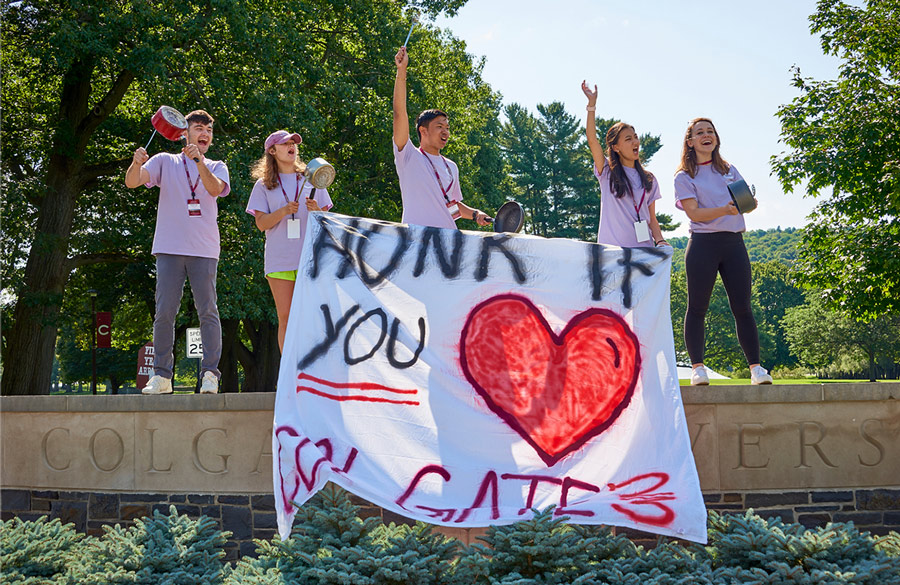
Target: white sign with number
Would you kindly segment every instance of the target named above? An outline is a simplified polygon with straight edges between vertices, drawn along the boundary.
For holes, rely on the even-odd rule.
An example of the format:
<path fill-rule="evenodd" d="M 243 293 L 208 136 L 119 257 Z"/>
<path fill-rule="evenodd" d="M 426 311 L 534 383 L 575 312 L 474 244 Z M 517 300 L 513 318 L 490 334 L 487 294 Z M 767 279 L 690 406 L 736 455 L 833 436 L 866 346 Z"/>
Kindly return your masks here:
<path fill-rule="evenodd" d="M 186 358 L 203 358 L 203 348 L 201 338 L 201 332 L 200 328 L 188 328 L 186 331 Z"/>

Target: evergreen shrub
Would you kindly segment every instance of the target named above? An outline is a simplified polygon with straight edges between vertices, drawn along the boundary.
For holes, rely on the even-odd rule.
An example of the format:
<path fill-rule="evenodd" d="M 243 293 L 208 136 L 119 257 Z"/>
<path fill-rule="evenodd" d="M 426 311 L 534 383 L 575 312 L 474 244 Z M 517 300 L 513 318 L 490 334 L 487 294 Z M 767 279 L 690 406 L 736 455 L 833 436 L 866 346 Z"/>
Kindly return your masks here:
<path fill-rule="evenodd" d="M 480 543 L 468 546 L 434 531 L 430 524 L 385 525 L 375 518 L 361 518 L 348 493 L 331 484 L 298 511 L 293 532 L 289 540 L 256 541 L 258 558 L 245 558 L 232 566 L 223 562 L 226 536 L 210 518 L 191 519 L 177 514 L 173 506 L 168 515 L 157 513 L 127 529 L 109 528 L 101 538 L 85 537 L 57 521 L 4 521 L 0 541 L 0 582 L 21 585 L 126 584 L 183 585 L 610 585 L 900 585 L 900 535 L 894 532 L 880 538 L 858 530 L 850 523 L 834 523 L 814 529 L 763 518 L 750 511 L 740 515 L 709 514 L 709 541 L 707 546 L 659 538 L 656 547 L 644 548 L 605 527 L 569 525 L 551 509 L 536 513 L 531 519 L 511 525 L 488 528 Z"/>
<path fill-rule="evenodd" d="M 17 518 L 3 522 L 0 532 L 0 582 L 9 584 L 38 585 L 57 583 L 79 549 L 79 545 L 85 537 L 76 531 L 73 524 L 63 525 L 59 519 L 50 520 L 45 516 L 35 521 L 23 521 Z"/>

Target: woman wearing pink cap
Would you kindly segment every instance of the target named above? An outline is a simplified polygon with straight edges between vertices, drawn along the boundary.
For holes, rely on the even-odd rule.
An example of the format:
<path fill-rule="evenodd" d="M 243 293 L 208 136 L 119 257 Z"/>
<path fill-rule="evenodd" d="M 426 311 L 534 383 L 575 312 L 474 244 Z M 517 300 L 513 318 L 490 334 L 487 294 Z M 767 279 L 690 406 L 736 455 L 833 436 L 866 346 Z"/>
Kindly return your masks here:
<path fill-rule="evenodd" d="M 275 301 L 278 318 L 278 347 L 283 350 L 286 328 L 306 227 L 308 212 L 329 210 L 333 204 L 326 189 L 317 189 L 313 198 L 308 198 L 313 188 L 304 178 L 306 164 L 297 157 L 297 149 L 302 140 L 300 134 L 279 130 L 269 135 L 265 142 L 265 153 L 253 167 L 252 176 L 257 179 L 249 199 L 246 211 L 255 217 L 256 226 L 266 233 L 265 258 L 265 274 Z"/>

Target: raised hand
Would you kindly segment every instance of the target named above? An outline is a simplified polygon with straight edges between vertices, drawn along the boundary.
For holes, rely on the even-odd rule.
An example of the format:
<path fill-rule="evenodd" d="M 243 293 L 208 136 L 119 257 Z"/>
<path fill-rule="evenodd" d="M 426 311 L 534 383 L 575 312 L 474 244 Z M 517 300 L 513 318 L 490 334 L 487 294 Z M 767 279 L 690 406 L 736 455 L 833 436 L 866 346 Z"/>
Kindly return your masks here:
<path fill-rule="evenodd" d="M 598 90 L 596 84 L 591 92 L 590 88 L 584 79 L 581 86 L 583 92 L 588 100 L 588 105 L 591 106 L 595 105 L 598 95 Z"/>
<path fill-rule="evenodd" d="M 396 67 L 399 69 L 403 68 L 404 70 L 407 66 L 409 61 L 407 50 L 405 46 L 402 46 L 398 51 L 394 58 Z"/>
<path fill-rule="evenodd" d="M 139 165 L 143 165 L 150 158 L 146 151 L 143 147 L 139 147 L 139 148 L 135 150 L 133 157 L 133 163 Z"/>
<path fill-rule="evenodd" d="M 317 202 L 313 199 L 306 199 L 306 207 L 308 211 L 323 211 L 322 209 Z"/>

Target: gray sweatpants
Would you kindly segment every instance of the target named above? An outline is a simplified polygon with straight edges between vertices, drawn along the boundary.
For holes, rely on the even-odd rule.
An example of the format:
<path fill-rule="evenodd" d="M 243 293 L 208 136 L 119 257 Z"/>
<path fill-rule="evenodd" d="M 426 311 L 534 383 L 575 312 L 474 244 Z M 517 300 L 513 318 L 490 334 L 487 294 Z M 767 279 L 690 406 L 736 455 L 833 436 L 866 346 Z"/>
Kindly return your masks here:
<path fill-rule="evenodd" d="M 185 278 L 189 280 L 200 322 L 203 357 L 201 363 L 201 372 L 212 371 L 217 378 L 222 377 L 218 367 L 222 349 L 221 327 L 216 302 L 216 283 L 217 259 L 182 255 L 157 254 L 156 313 L 153 326 L 154 362 L 155 374 L 169 379 L 173 378 L 174 364 L 174 331 L 175 321 L 183 294 Z"/>

